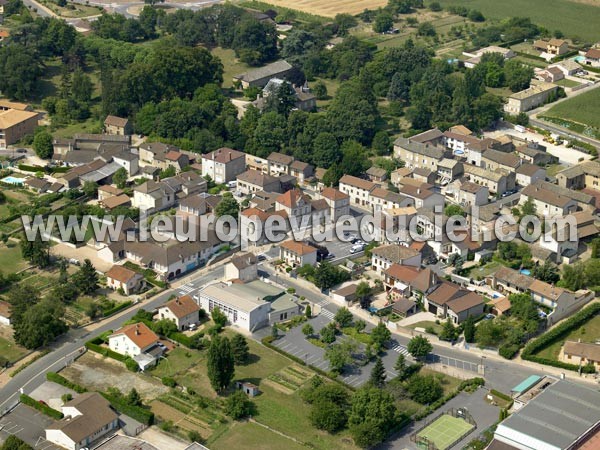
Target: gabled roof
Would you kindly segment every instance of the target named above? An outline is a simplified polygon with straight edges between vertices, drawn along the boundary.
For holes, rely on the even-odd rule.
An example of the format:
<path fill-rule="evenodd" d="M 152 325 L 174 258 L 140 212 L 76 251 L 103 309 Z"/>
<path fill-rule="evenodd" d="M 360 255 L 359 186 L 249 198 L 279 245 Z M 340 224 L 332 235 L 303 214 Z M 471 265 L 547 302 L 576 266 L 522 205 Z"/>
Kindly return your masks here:
<path fill-rule="evenodd" d="M 345 199 L 349 199 L 349 196 L 345 193 L 344 193 L 337 189 L 330 187 L 325 187 L 321 193 L 322 196 L 330 200 L 336 201 Z"/>
<path fill-rule="evenodd" d="M 440 285 L 427 295 L 427 299 L 439 305 L 444 305 L 452 300 L 460 297 L 465 295 L 470 292 L 463 290 L 460 286 L 450 282 L 442 281 Z"/>
<path fill-rule="evenodd" d="M 585 55 L 587 58 L 594 59 L 600 59 L 600 49 L 598 49 L 592 48 L 587 51 Z"/>
<path fill-rule="evenodd" d="M 316 248 L 301 242 L 294 241 L 292 240 L 281 242 L 280 247 L 286 249 L 291 252 L 300 256 L 308 255 L 317 251 Z"/>
<path fill-rule="evenodd" d="M 184 295 L 184 296 L 176 298 L 166 303 L 158 308 L 167 308 L 171 311 L 173 315 L 179 319 L 184 318 L 196 312 L 200 311 L 200 308 L 196 302 L 188 295 Z"/>
<path fill-rule="evenodd" d="M 572 355 L 586 358 L 586 359 L 598 362 L 600 362 L 600 344 L 590 343 L 571 341 L 565 341 L 563 350 L 565 355 Z"/>
<path fill-rule="evenodd" d="M 516 169 L 516 173 L 519 174 L 531 177 L 531 176 L 535 175 L 538 171 L 545 171 L 544 169 L 539 166 L 528 163 L 524 163 Z"/>
<path fill-rule="evenodd" d="M 276 202 L 288 208 L 294 208 L 298 206 L 302 202 L 307 203 L 309 198 L 298 189 L 292 189 L 282 194 L 277 197 Z"/>
<path fill-rule="evenodd" d="M 134 271 L 128 268 L 121 265 L 115 265 L 105 273 L 105 277 L 119 281 L 123 283 L 127 283 L 129 281 L 137 275 Z"/>
<path fill-rule="evenodd" d="M 155 343 L 159 341 L 159 337 L 146 325 L 140 322 L 128 325 L 119 329 L 109 336 L 109 338 L 115 337 L 121 335 L 125 335 L 137 346 L 141 349 L 145 349 Z"/>
<path fill-rule="evenodd" d="M 10 128 L 23 122 L 37 117 L 39 113 L 29 111 L 12 109 L 9 109 L 4 111 L 0 111 L 0 129 L 3 130 Z"/>
<path fill-rule="evenodd" d="M 398 264 L 399 264 L 405 260 L 416 256 L 420 254 L 419 252 L 411 248 L 402 245 L 394 244 L 390 244 L 377 247 L 372 250 L 372 255 L 380 257 Z"/>
<path fill-rule="evenodd" d="M 248 267 L 255 265 L 257 261 L 256 255 L 250 252 L 244 253 L 239 253 L 233 256 L 232 257 L 230 263 L 234 265 L 238 270 L 242 270 Z"/>
<path fill-rule="evenodd" d="M 263 79 L 269 77 L 275 76 L 292 69 L 292 65 L 284 60 L 279 60 L 262 67 L 250 70 L 242 74 L 233 77 L 242 81 L 250 82 Z"/>
<path fill-rule="evenodd" d="M 499 151 L 492 149 L 487 149 L 483 154 L 483 158 L 497 163 L 506 166 L 513 168 L 517 168 L 521 163 L 521 159 L 517 156 L 513 154 Z"/>
<path fill-rule="evenodd" d="M 496 279 L 502 282 L 506 282 L 512 285 L 524 290 L 529 289 L 534 279 L 528 276 L 524 275 L 517 271 L 508 267 L 502 266 L 496 270 L 496 271 L 493 275 Z"/>
<path fill-rule="evenodd" d="M 277 178 L 269 175 L 257 170 L 250 169 L 236 176 L 237 180 L 263 188 L 274 183 L 278 182 Z"/>
<path fill-rule="evenodd" d="M 128 119 L 110 115 L 108 115 L 103 123 L 108 126 L 125 127 L 128 123 Z"/>
<path fill-rule="evenodd" d="M 443 148 L 428 144 L 424 144 L 410 139 L 399 137 L 393 144 L 409 152 L 426 156 L 439 160 L 443 158 L 447 151 Z"/>
<path fill-rule="evenodd" d="M 457 314 L 470 309 L 481 304 L 485 303 L 483 297 L 478 294 L 474 292 L 468 291 L 468 293 L 452 300 L 448 301 L 448 308 Z"/>
<path fill-rule="evenodd" d="M 294 163 L 294 157 L 289 155 L 287 155 L 277 152 L 273 152 L 268 156 L 267 161 L 287 166 L 292 164 L 293 161 Z"/>
<path fill-rule="evenodd" d="M 523 189 L 522 194 L 523 195 L 544 203 L 554 206 L 558 207 L 563 208 L 568 204 L 574 200 L 569 197 L 559 195 L 555 193 L 540 186 L 530 184 Z"/>
<path fill-rule="evenodd" d="M 208 153 L 202 155 L 202 159 L 215 161 L 219 163 L 225 164 L 233 160 L 240 158 L 245 158 L 245 153 L 229 148 L 224 147 L 216 150 L 212 152 Z"/>

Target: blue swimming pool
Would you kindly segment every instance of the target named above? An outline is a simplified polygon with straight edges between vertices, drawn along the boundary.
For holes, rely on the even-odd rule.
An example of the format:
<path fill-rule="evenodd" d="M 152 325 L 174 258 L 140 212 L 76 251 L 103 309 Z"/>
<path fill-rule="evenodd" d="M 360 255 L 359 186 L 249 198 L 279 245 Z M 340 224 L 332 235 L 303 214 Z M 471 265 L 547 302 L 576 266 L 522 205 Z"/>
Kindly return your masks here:
<path fill-rule="evenodd" d="M 580 63 L 585 61 L 585 57 L 581 55 L 579 55 L 575 57 L 572 59 L 576 62 Z"/>
<path fill-rule="evenodd" d="M 521 269 L 520 272 L 521 274 L 529 276 L 531 275 L 531 271 L 528 269 Z"/>
<path fill-rule="evenodd" d="M 463 155 L 466 153 L 462 150 L 458 149 L 454 151 L 454 154 L 457 155 Z"/>
<path fill-rule="evenodd" d="M 1 181 L 5 183 L 16 185 L 22 185 L 24 182 L 24 178 L 19 178 L 11 176 L 8 176 L 0 180 Z"/>

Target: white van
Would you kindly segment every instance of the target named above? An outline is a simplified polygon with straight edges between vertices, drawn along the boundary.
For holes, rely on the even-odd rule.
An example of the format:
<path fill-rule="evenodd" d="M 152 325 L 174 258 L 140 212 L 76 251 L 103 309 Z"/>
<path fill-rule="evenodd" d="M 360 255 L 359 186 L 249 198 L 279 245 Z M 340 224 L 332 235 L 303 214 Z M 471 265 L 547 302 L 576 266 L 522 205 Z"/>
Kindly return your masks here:
<path fill-rule="evenodd" d="M 352 254 L 360 252 L 364 250 L 364 244 L 356 244 L 351 247 L 350 252 Z"/>

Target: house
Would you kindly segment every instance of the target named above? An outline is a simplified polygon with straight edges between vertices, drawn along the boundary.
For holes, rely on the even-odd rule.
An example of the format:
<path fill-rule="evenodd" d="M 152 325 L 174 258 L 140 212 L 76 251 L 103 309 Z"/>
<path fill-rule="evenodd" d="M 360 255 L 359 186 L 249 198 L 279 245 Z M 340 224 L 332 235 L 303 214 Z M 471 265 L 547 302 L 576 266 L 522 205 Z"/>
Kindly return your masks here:
<path fill-rule="evenodd" d="M 52 158 L 54 160 L 68 162 L 68 158 L 76 155 L 82 152 L 92 156 L 79 164 L 88 163 L 96 157 L 105 154 L 110 155 L 129 150 L 132 136 L 126 135 L 92 134 L 75 134 L 72 139 L 53 139 L 53 148 L 54 154 Z"/>
<path fill-rule="evenodd" d="M 69 450 L 77 450 L 89 448 L 109 433 L 118 429 L 119 425 L 119 419 L 117 414 L 106 399 L 96 392 L 87 392 L 79 395 L 62 406 L 63 419 L 46 428 L 45 432 L 46 440 L 56 445 Z"/>
<path fill-rule="evenodd" d="M 295 160 L 290 166 L 290 171 L 289 175 L 290 175 L 297 179 L 299 183 L 304 183 L 308 180 L 312 178 L 314 174 L 314 167 L 307 163 L 297 160 Z"/>
<path fill-rule="evenodd" d="M 407 298 L 413 296 L 424 295 L 434 288 L 440 281 L 437 275 L 429 268 L 423 268 L 397 264 L 393 264 L 383 272 L 384 278 L 384 284 L 386 291 L 390 292 L 394 291 Z"/>
<path fill-rule="evenodd" d="M 387 171 L 384 169 L 379 167 L 373 166 L 366 171 L 367 178 L 371 181 L 374 182 L 379 183 L 383 182 L 387 180 Z"/>
<path fill-rule="evenodd" d="M 412 177 L 416 180 L 425 183 L 434 185 L 437 175 L 437 174 L 429 169 L 417 168 L 412 171 Z M 462 164 L 461 166 L 461 172 L 462 170 Z M 442 160 L 442 164 L 443 162 L 445 160 Z M 438 169 L 439 171 L 439 166 Z"/>
<path fill-rule="evenodd" d="M 531 110 L 547 102 L 551 95 L 553 95 L 558 91 L 558 86 L 551 83 L 543 82 L 536 85 L 533 85 L 522 91 L 510 95 L 507 102 L 504 106 L 504 111 L 510 114 L 514 115 Z"/>
<path fill-rule="evenodd" d="M 249 382 L 245 382 L 237 381 L 235 383 L 236 389 L 241 390 L 247 395 L 252 398 L 253 397 L 257 396 L 260 392 L 258 386 L 255 385 Z"/>
<path fill-rule="evenodd" d="M 236 176 L 236 190 L 240 192 L 244 195 L 250 195 L 260 191 L 269 192 L 281 192 L 281 184 L 278 178 L 256 170 L 248 170 Z"/>
<path fill-rule="evenodd" d="M 112 160 L 119 165 L 124 168 L 127 172 L 128 176 L 131 176 L 137 174 L 139 170 L 139 155 L 133 153 L 128 151 L 119 153 L 113 156 Z M 178 170 L 179 171 L 184 167 L 183 163 Z"/>
<path fill-rule="evenodd" d="M 594 343 L 589 343 L 577 341 L 566 341 L 560 351 L 559 358 L 563 362 L 580 366 L 593 365 L 597 371 L 600 369 L 600 344 Z"/>
<path fill-rule="evenodd" d="M 585 53 L 584 58 L 585 58 L 584 63 L 586 65 L 594 67 L 600 67 L 600 49 L 595 48 L 591 48 Z"/>
<path fill-rule="evenodd" d="M 124 194 L 123 190 L 117 188 L 111 185 L 102 185 L 104 186 L 99 186 L 97 190 L 97 194 L 99 202 L 100 202 L 114 196 L 118 196 Z"/>
<path fill-rule="evenodd" d="M 159 338 L 148 326 L 143 323 L 135 323 L 122 327 L 109 336 L 109 348 L 113 351 L 122 355 L 130 357 L 135 360 L 142 371 L 155 365 L 158 359 L 163 353 L 162 347 L 159 344 Z"/>
<path fill-rule="evenodd" d="M 302 242 L 298 242 L 291 240 L 282 242 L 279 246 L 280 252 L 280 258 L 288 265 L 292 267 L 301 267 L 307 264 L 313 266 L 317 263 L 317 250 L 316 248 Z"/>
<path fill-rule="evenodd" d="M 492 194 L 502 194 L 508 190 L 514 189 L 515 184 L 515 172 L 507 172 L 504 170 L 487 170 L 483 168 L 471 165 L 465 165 L 464 170 L 465 178 L 470 181 L 487 187 Z"/>
<path fill-rule="evenodd" d="M 482 296 L 469 290 L 468 293 L 457 298 L 450 300 L 447 304 L 446 317 L 450 318 L 454 324 L 459 324 L 465 321 L 469 316 L 478 317 L 484 313 L 485 301 Z"/>
<path fill-rule="evenodd" d="M 573 199 L 564 195 L 560 195 L 546 188 L 539 183 L 526 186 L 521 193 L 519 204 L 523 204 L 528 200 L 532 200 L 536 208 L 536 214 L 542 216 L 563 216 L 577 211 L 577 202 Z"/>
<path fill-rule="evenodd" d="M 536 72 L 535 76 L 538 80 L 550 83 L 554 83 L 561 80 L 565 78 L 564 72 L 557 67 L 549 67 L 545 69 L 537 71 Z"/>
<path fill-rule="evenodd" d="M 217 205 L 221 201 L 222 197 L 217 195 L 212 195 L 204 193 L 198 193 L 196 194 L 190 195 L 184 198 L 179 201 L 179 207 L 177 213 L 178 215 L 187 216 L 191 215 L 194 216 L 201 216 L 207 214 L 213 213 Z"/>
<path fill-rule="evenodd" d="M 208 153 L 202 155 L 202 177 L 209 176 L 215 183 L 220 184 L 229 182 L 235 180 L 237 176 L 246 170 L 246 158 L 244 153 L 230 148 L 220 148 L 212 152 Z"/>
<path fill-rule="evenodd" d="M 261 88 L 265 87 L 271 78 L 277 78 L 284 79 L 291 73 L 293 66 L 284 60 L 279 60 L 262 67 L 250 70 L 242 74 L 233 77 L 233 83 L 239 83 L 243 90 L 251 87 L 257 87 Z"/>
<path fill-rule="evenodd" d="M 350 199 L 349 195 L 335 188 L 327 187 L 322 190 L 321 194 L 322 198 L 326 201 L 329 207 L 329 214 L 330 220 L 334 223 L 338 221 L 340 217 L 345 216 L 350 214 Z"/>
<path fill-rule="evenodd" d="M 456 324 L 460 324 L 470 316 L 478 317 L 483 314 L 485 302 L 482 296 L 466 289 L 462 289 L 459 285 L 446 281 L 442 281 L 431 290 L 424 296 L 424 306 L 426 310 L 442 318 L 449 318 Z"/>
<path fill-rule="evenodd" d="M 271 309 L 269 313 L 269 324 L 272 325 L 278 323 L 286 322 L 301 314 L 301 308 L 291 294 L 284 294 L 280 295 L 274 300 L 270 302 Z"/>
<path fill-rule="evenodd" d="M 340 288 L 330 292 L 330 296 L 336 301 L 343 304 L 350 303 L 356 300 L 356 290 L 358 285 L 355 283 L 350 283 Z"/>
<path fill-rule="evenodd" d="M 410 197 L 381 188 L 375 188 L 370 194 L 370 202 L 374 213 L 387 210 L 407 207 L 415 205 L 415 201 Z"/>
<path fill-rule="evenodd" d="M 2 300 L 0 300 L 0 324 L 8 326 L 11 324 L 11 308 L 10 304 Z"/>
<path fill-rule="evenodd" d="M 566 59 L 550 65 L 547 67 L 551 68 L 555 67 L 562 71 L 565 77 L 575 75 L 582 71 L 582 67 L 578 63 L 571 59 Z"/>
<path fill-rule="evenodd" d="M 536 183 L 539 180 L 545 180 L 546 176 L 546 170 L 540 166 L 527 163 L 524 163 L 516 169 L 516 184 L 523 187 Z"/>
<path fill-rule="evenodd" d="M 371 259 L 372 267 L 377 273 L 382 274 L 391 266 L 395 264 L 417 267 L 420 267 L 422 258 L 419 252 L 409 247 L 398 244 L 390 244 L 377 247 L 373 249 Z"/>
<path fill-rule="evenodd" d="M 498 317 L 508 313 L 510 311 L 511 305 L 509 298 L 505 296 L 500 296 L 490 300 L 489 304 L 491 307 L 491 313 Z"/>
<path fill-rule="evenodd" d="M 433 190 L 433 186 L 425 183 L 405 183 L 399 189 L 399 193 L 408 198 L 413 200 L 415 208 L 427 208 L 432 209 L 438 206 L 443 207 L 445 202 L 443 195 L 438 193 Z M 401 205 L 405 207 L 409 205 Z"/>
<path fill-rule="evenodd" d="M 538 40 L 534 41 L 533 46 L 544 53 L 555 56 L 559 56 L 569 52 L 569 46 L 568 42 L 562 39 L 553 38 L 547 41 L 543 40 Z"/>
<path fill-rule="evenodd" d="M 350 198 L 350 204 L 353 205 L 359 206 L 366 209 L 372 209 L 370 193 L 376 188 L 381 186 L 378 184 L 356 177 L 349 175 L 344 175 L 339 181 L 339 190 Z"/>
<path fill-rule="evenodd" d="M 307 83 L 302 86 L 297 86 L 279 78 L 271 78 L 263 89 L 262 96 L 253 101 L 252 104 L 262 112 L 268 105 L 268 97 L 271 95 L 276 95 L 281 86 L 286 82 L 290 87 L 290 91 L 296 96 L 295 108 L 302 111 L 312 111 L 316 109 L 316 96 L 311 93 Z"/>
<path fill-rule="evenodd" d="M 464 130 L 453 127 L 453 128 L 443 133 L 442 142 L 447 148 L 451 150 L 454 155 L 458 157 L 464 157 L 467 163 L 472 165 L 481 166 L 481 157 L 484 151 L 491 148 L 498 142 L 496 140 L 489 138 L 480 139 L 470 133 L 466 133 L 467 129 Z"/>
<path fill-rule="evenodd" d="M 437 175 L 439 176 L 440 184 L 444 185 L 459 177 L 463 175 L 464 171 L 462 162 L 454 159 L 444 158 L 438 164 Z M 414 170 L 428 170 L 426 169 L 419 169 Z"/>
<path fill-rule="evenodd" d="M 395 299 L 392 305 L 392 311 L 400 317 L 405 318 L 418 312 L 418 307 L 417 303 L 413 300 L 404 297 L 400 297 Z"/>
<path fill-rule="evenodd" d="M 482 156 L 482 167 L 488 170 L 494 171 L 499 169 L 503 169 L 510 173 L 517 169 L 522 163 L 521 159 L 513 153 L 507 153 L 492 149 L 487 149 Z"/>
<path fill-rule="evenodd" d="M 451 152 L 445 148 L 435 145 L 425 144 L 418 142 L 413 139 L 400 137 L 394 143 L 394 157 L 405 162 L 407 167 L 411 169 L 420 168 L 426 169 L 437 172 L 438 168 L 438 163 L 445 157 L 452 158 Z"/>
<path fill-rule="evenodd" d="M 462 207 L 479 206 L 488 203 L 489 189 L 486 187 L 470 181 L 462 182 L 458 191 L 457 201 Z"/>
<path fill-rule="evenodd" d="M 120 207 L 131 206 L 131 201 L 130 197 L 125 194 L 121 194 L 121 195 L 110 197 L 106 199 L 101 202 L 99 202 L 106 210 L 111 211 L 116 208 Z"/>
<path fill-rule="evenodd" d="M 274 176 L 278 176 L 282 174 L 287 174 L 288 176 L 291 172 L 291 166 L 294 161 L 294 157 L 292 156 L 276 152 L 272 152 L 267 158 L 268 166 L 268 173 Z"/>
<path fill-rule="evenodd" d="M 572 190 L 580 190 L 586 188 L 597 190 L 600 190 L 600 163 L 596 161 L 586 161 L 563 170 L 557 173 L 556 176 L 557 182 L 559 186 Z"/>
<path fill-rule="evenodd" d="M 527 142 L 526 144 L 520 145 L 515 148 L 515 154 L 525 162 L 536 165 L 542 166 L 558 163 L 558 158 L 546 151 L 546 147 L 536 142 Z"/>
<path fill-rule="evenodd" d="M 490 46 L 488 47 L 482 48 L 473 52 L 463 52 L 463 56 L 464 55 L 470 58 L 464 62 L 465 67 L 469 68 L 473 68 L 480 62 L 483 55 L 487 53 L 499 53 L 507 60 L 516 56 L 515 52 L 509 48 L 507 48 L 496 46 Z"/>
<path fill-rule="evenodd" d="M 108 115 L 104 122 L 104 133 L 112 135 L 132 135 L 132 127 L 128 119 L 110 115 Z"/>
<path fill-rule="evenodd" d="M 409 138 L 413 142 L 417 142 L 423 144 L 427 144 L 436 146 L 443 142 L 443 132 L 437 128 L 431 129 L 412 136 Z"/>
<path fill-rule="evenodd" d="M 257 257 L 252 252 L 247 252 L 245 253 L 239 253 L 232 256 L 231 260 L 225 267 L 224 279 L 229 281 L 234 280 L 239 280 L 243 282 L 248 282 L 257 279 L 258 275 Z"/>
<path fill-rule="evenodd" d="M 0 149 L 4 149 L 9 145 L 14 144 L 26 135 L 32 134 L 38 125 L 38 113 L 32 111 L 16 109 L 10 109 L 0 110 Z"/>
<path fill-rule="evenodd" d="M 152 180 L 148 180 L 148 181 L 134 188 L 133 192 L 134 194 L 132 204 L 135 207 L 146 213 L 151 213 L 169 208 L 175 204 L 176 198 L 176 191 L 168 184 L 164 182 L 156 182 Z"/>
<path fill-rule="evenodd" d="M 264 299 L 273 297 L 281 294 L 278 289 L 260 281 L 256 280 L 249 283 L 242 284 L 221 282 L 208 285 L 200 291 L 198 301 L 201 308 L 210 313 L 216 308 L 226 315 L 228 320 L 232 325 L 251 332 L 269 325 L 269 314 L 272 304 Z"/>
<path fill-rule="evenodd" d="M 200 320 L 200 308 L 194 299 L 188 295 L 185 295 L 171 300 L 158 308 L 157 315 L 157 320 L 169 320 L 177 325 L 177 329 L 183 331 L 189 329 L 190 327 L 198 324 Z"/>
<path fill-rule="evenodd" d="M 311 214 L 312 208 L 310 198 L 299 189 L 293 189 L 279 195 L 276 199 L 275 210 L 284 212 L 291 221 L 296 220 L 296 226 L 300 226 L 309 225 L 312 220 Z"/>
<path fill-rule="evenodd" d="M 51 185 L 51 183 L 44 178 L 30 177 L 24 181 L 24 185 L 30 190 L 37 193 L 44 193 L 48 190 Z"/>
<path fill-rule="evenodd" d="M 120 265 L 115 265 L 105 273 L 107 280 L 107 286 L 113 290 L 117 290 L 121 289 L 125 295 L 130 295 L 143 289 L 145 285 L 145 281 L 143 275 L 125 267 Z"/>

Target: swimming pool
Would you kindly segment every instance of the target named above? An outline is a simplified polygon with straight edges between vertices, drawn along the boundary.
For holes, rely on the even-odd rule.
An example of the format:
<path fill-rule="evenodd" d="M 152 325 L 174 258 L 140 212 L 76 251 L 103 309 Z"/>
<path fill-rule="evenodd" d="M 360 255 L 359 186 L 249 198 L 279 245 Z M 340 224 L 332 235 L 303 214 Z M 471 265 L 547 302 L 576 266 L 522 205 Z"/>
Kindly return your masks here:
<path fill-rule="evenodd" d="M 8 176 L 0 180 L 1 181 L 5 183 L 16 185 L 22 185 L 24 182 L 24 178 L 19 178 L 11 176 Z"/>
<path fill-rule="evenodd" d="M 454 154 L 457 155 L 463 155 L 466 153 L 462 150 L 458 149 L 454 151 Z"/>
<path fill-rule="evenodd" d="M 520 273 L 527 276 L 531 275 L 531 271 L 528 269 L 522 269 L 521 268 Z"/>
<path fill-rule="evenodd" d="M 587 59 L 584 56 L 580 55 L 577 56 L 572 59 L 576 62 L 580 63 L 585 61 Z"/>

